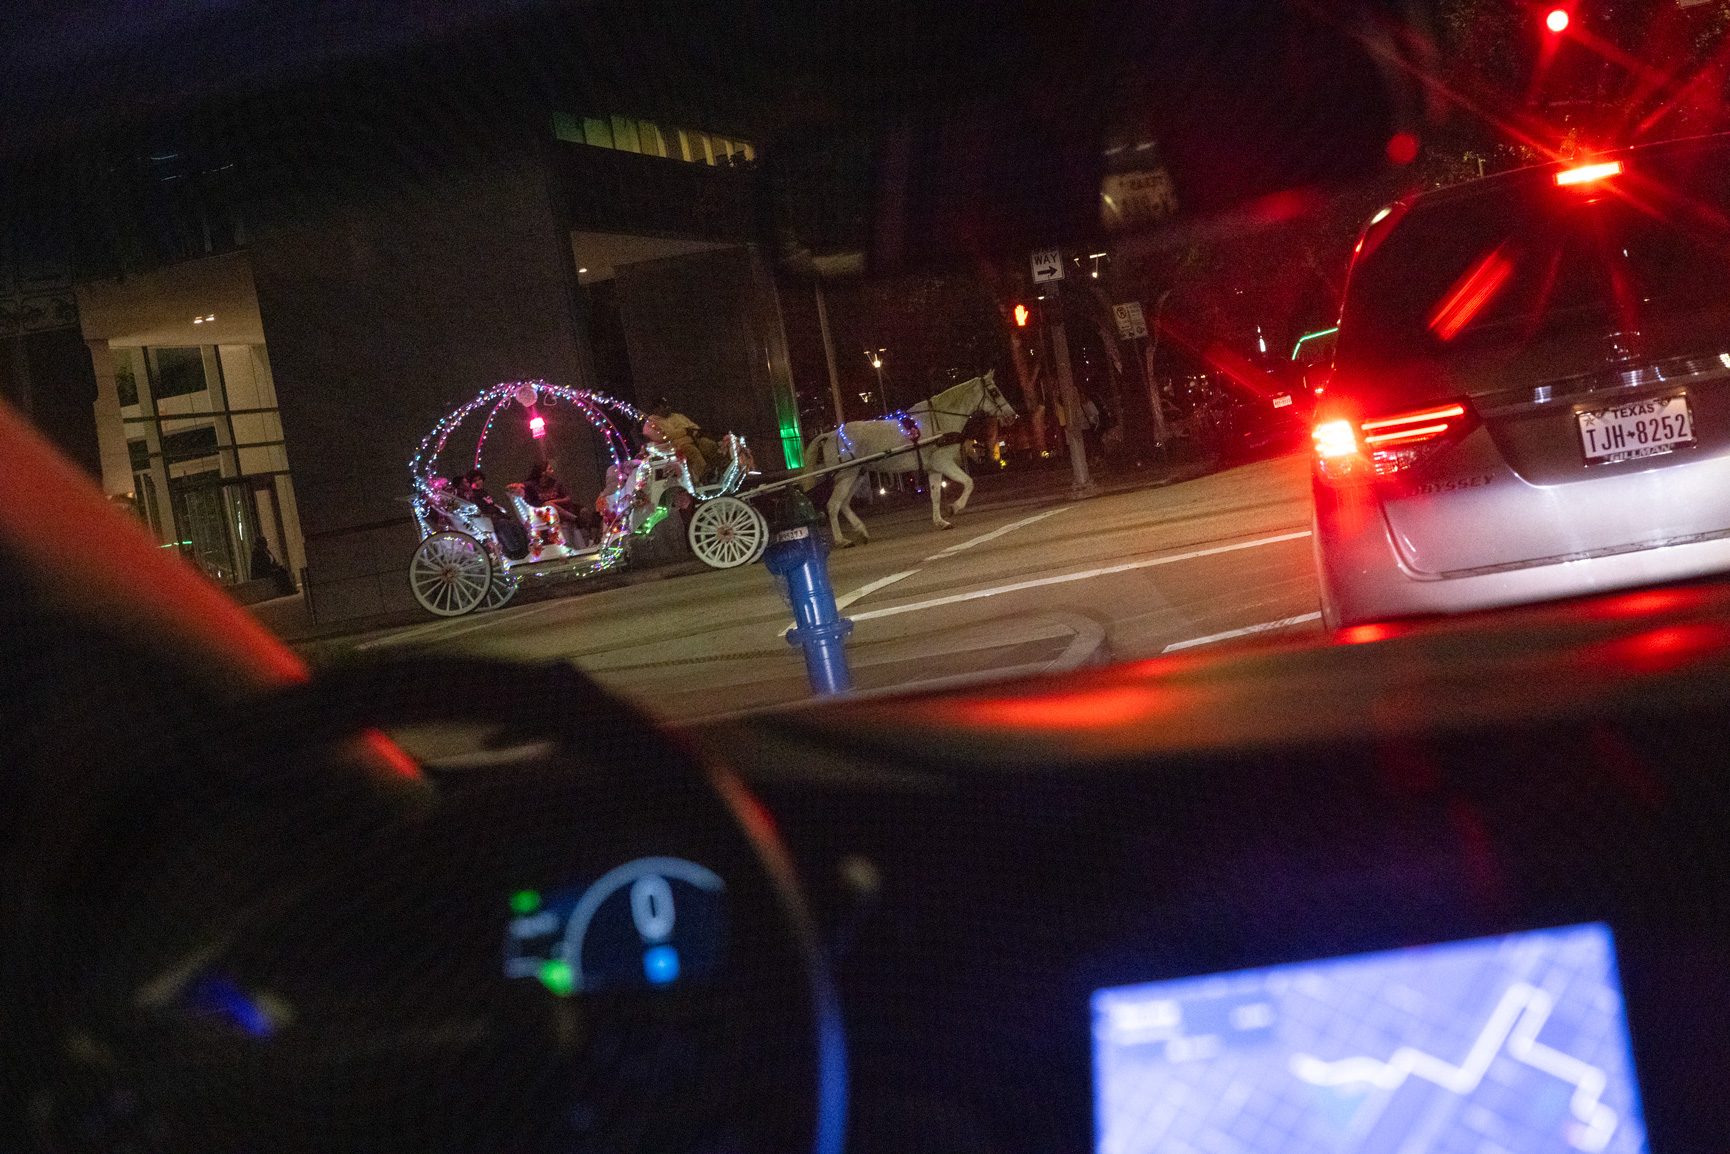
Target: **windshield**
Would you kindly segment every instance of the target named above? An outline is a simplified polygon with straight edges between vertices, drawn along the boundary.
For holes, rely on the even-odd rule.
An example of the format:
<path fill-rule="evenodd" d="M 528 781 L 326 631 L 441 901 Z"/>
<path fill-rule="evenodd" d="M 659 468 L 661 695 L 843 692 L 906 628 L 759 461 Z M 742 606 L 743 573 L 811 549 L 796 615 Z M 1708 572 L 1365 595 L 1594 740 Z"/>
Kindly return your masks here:
<path fill-rule="evenodd" d="M 7 196 L 0 237 L 0 388 L 141 530 L 320 667 L 419 652 L 570 662 L 660 718 L 688 724 L 848 696 L 953 689 L 1098 665 L 1333 637 L 1332 562 L 1317 563 L 1317 420 L 1348 369 L 1437 390 L 1456 360 L 1570 347 L 1556 362 L 1599 364 L 1614 334 L 1646 334 L 1668 355 L 1721 353 L 1652 333 L 1721 330 L 1727 166 L 1719 144 L 1655 151 L 1594 191 L 1517 173 L 1718 129 L 1720 4 L 1618 8 L 1558 33 L 1535 14 L 1478 3 L 1305 5 L 1275 1 L 994 13 L 945 3 L 742 16 L 729 5 L 670 4 L 646 21 L 617 4 L 379 5 L 334 24 L 314 5 L 261 14 L 119 18 L 104 32 L 42 3 L 9 16 Z M 1672 462 L 1710 451 L 1707 393 L 1646 413 Z M 1548 542 L 1435 563 L 1450 572 L 1568 555 Z M 1495 470 L 1436 467 L 1435 485 L 1475 485 Z M 1706 512 L 1646 536 L 1719 533 Z M 1594 423 L 1594 467 L 1629 450 Z M 1378 600 L 1370 616 L 1454 611 Z M 1544 453 L 1576 454 L 1579 429 L 1562 429 Z M 1586 550 L 1633 547 L 1607 529 Z M 1419 468 L 1405 448 L 1374 468 Z"/>

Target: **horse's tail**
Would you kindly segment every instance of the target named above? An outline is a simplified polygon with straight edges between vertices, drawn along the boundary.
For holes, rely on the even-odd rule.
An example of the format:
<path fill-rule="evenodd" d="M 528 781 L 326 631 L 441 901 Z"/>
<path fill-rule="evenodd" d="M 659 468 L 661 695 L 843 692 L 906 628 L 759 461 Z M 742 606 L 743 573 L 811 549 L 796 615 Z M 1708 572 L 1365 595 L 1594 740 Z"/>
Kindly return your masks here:
<path fill-rule="evenodd" d="M 815 468 L 831 462 L 826 462 L 820 459 L 826 443 L 832 443 L 836 436 L 836 431 L 830 431 L 818 435 L 804 446 L 803 459 L 806 468 Z M 806 478 L 800 482 L 800 488 L 807 493 L 818 484 L 819 478 Z"/>

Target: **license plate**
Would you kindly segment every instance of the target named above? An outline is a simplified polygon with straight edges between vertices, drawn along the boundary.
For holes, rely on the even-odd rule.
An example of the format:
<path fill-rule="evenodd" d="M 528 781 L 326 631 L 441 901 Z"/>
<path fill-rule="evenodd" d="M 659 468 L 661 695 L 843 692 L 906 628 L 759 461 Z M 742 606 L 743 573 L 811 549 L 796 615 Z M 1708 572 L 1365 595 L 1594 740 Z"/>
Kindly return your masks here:
<path fill-rule="evenodd" d="M 1272 403 L 1273 408 L 1281 408 L 1293 406 L 1293 398 L 1288 394 L 1273 396 Z"/>
<path fill-rule="evenodd" d="M 1613 408 L 1579 412 L 1577 416 L 1585 460 L 1588 465 L 1606 464 L 1666 454 L 1695 443 L 1691 414 L 1685 394 L 1634 402 Z"/>

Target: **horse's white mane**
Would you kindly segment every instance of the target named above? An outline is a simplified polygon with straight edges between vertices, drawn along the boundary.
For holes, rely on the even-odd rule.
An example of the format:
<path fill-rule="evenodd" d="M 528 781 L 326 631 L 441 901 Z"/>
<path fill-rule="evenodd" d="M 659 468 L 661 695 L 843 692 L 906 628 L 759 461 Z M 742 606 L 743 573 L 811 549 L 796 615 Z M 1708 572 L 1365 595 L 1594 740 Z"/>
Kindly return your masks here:
<path fill-rule="evenodd" d="M 985 378 L 983 374 L 967 380 L 951 386 L 943 391 L 909 406 L 905 412 L 944 411 L 936 407 L 936 402 L 941 401 L 947 404 L 953 403 L 951 398 L 962 396 L 971 387 L 977 385 L 983 395 Z"/>

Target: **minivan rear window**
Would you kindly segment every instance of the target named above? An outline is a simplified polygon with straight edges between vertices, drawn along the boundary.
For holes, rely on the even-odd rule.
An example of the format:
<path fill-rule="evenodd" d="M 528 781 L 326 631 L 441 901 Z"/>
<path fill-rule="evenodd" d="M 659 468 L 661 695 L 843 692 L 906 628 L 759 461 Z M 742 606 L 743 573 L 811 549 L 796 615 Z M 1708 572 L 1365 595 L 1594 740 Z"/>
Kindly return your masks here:
<path fill-rule="evenodd" d="M 1420 201 L 1354 270 L 1342 316 L 1337 355 L 1339 365 L 1370 367 L 1518 345 L 1571 329 L 1635 331 L 1663 317 L 1730 302 L 1730 168 L 1721 149 L 1630 163 L 1629 172 L 1593 189 L 1558 188 L 1552 180 L 1486 187 L 1483 193 Z"/>

